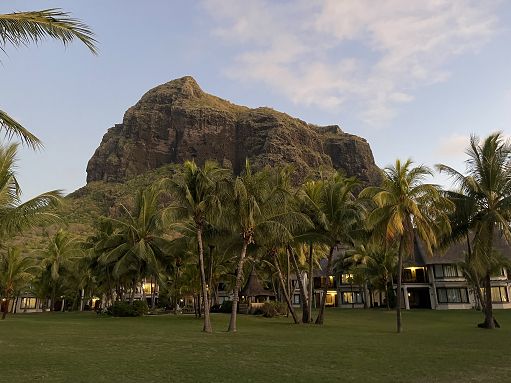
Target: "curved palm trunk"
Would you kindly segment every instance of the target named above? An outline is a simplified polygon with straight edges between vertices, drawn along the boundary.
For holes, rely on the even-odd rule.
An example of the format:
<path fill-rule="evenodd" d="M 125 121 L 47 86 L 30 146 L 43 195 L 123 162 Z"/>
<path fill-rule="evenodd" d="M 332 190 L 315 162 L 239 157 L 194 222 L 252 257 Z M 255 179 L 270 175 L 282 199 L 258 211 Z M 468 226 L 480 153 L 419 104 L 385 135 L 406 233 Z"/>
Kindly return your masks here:
<path fill-rule="evenodd" d="M 204 256 L 202 236 L 202 227 L 199 226 L 197 229 L 197 238 L 199 250 L 199 263 L 201 283 L 203 300 L 204 304 L 204 322 L 203 331 L 208 333 L 212 333 L 212 329 L 210 317 L 208 296 L 207 289 L 205 274 L 204 263 Z M 200 301 L 198 303 L 200 306 Z"/>
<path fill-rule="evenodd" d="M 6 300 L 1 302 L 2 319 L 3 321 L 6 317 L 8 312 L 9 307 L 10 299 L 7 298 Z"/>
<path fill-rule="evenodd" d="M 484 311 L 485 315 L 484 328 L 491 329 L 495 329 L 496 323 L 493 313 L 492 299 L 491 290 L 491 274 L 489 268 L 486 273 L 484 281 L 485 289 L 485 304 Z M 494 225 L 490 224 L 487 242 L 486 246 L 487 256 L 491 256 L 493 248 L 493 241 Z"/>
<path fill-rule="evenodd" d="M 302 303 L 302 323 L 309 323 L 310 314 L 309 311 L 309 302 L 307 298 L 307 295 L 305 291 L 305 285 L 303 284 L 303 280 L 299 269 L 298 268 L 298 262 L 296 262 L 296 258 L 294 253 L 292 247 L 288 245 L 287 250 L 289 253 L 293 266 L 294 271 L 295 269 L 296 278 L 298 282 L 298 287 L 300 291 L 300 296 Z"/>
<path fill-rule="evenodd" d="M 326 299 L 328 288 L 328 277 L 330 273 L 331 265 L 332 261 L 333 253 L 335 246 L 331 246 L 327 260 L 327 269 L 326 267 L 327 280 L 323 288 L 323 293 L 321 299 L 321 304 L 319 313 L 317 318 L 316 319 L 315 324 L 322 325 L 324 322 L 324 312 L 326 303 Z"/>
<path fill-rule="evenodd" d="M 237 313 L 239 297 L 239 292 L 241 287 L 241 283 L 243 275 L 243 266 L 248 246 L 250 239 L 247 240 L 244 240 L 243 246 L 240 254 L 240 258 L 238 262 L 238 266 L 235 286 L 232 307 L 231 315 L 228 330 L 228 332 L 237 332 Z"/>
<path fill-rule="evenodd" d="M 402 275 L 403 253 L 405 245 L 405 239 L 404 235 L 401 235 L 399 246 L 398 255 L 398 270 L 397 283 L 396 306 L 396 315 L 397 333 L 402 333 L 402 320 L 401 307 L 402 293 L 401 289 L 402 281 Z"/>
<path fill-rule="evenodd" d="M 210 295 L 210 307 L 215 304 L 215 290 L 216 289 L 212 288 L 213 284 L 213 272 L 214 266 L 213 251 L 214 247 L 213 245 L 209 245 L 209 254 L 208 281 L 208 285 L 212 293 Z"/>
<path fill-rule="evenodd" d="M 310 316 L 309 309 L 309 305 L 306 292 L 305 293 L 305 288 L 298 266 L 292 247 L 288 245 L 287 250 L 291 259 L 292 263 L 298 282 L 299 289 L 301 298 L 302 308 L 302 323 L 308 323 Z"/>
<path fill-rule="evenodd" d="M 474 282 L 476 289 L 476 294 L 477 300 L 478 300 L 481 307 L 480 307 L 483 312 L 485 312 L 485 300 L 483 297 L 481 290 L 480 281 L 477 274 L 475 274 Z M 472 247 L 470 241 L 469 231 L 467 230 L 465 234 L 466 235 L 468 259 L 472 261 Z"/>
<path fill-rule="evenodd" d="M 278 260 L 277 254 L 273 254 L 274 260 L 274 265 L 278 273 L 278 275 L 280 283 L 289 312 L 292 316 L 295 324 L 299 324 L 299 321 L 291 302 L 289 295 L 287 292 L 286 284 L 284 280 L 279 261 Z"/>
<path fill-rule="evenodd" d="M 313 243 L 311 242 L 309 246 L 309 318 L 308 323 L 312 322 L 312 309 L 314 293 L 313 290 Z"/>

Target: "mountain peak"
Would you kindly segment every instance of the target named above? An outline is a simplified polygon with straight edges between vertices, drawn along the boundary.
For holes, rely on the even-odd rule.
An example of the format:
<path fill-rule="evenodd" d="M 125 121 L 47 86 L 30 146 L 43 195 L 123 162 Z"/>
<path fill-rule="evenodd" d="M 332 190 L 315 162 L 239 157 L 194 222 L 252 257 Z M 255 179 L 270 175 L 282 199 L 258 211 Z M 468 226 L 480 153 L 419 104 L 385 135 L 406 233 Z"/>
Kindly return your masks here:
<path fill-rule="evenodd" d="M 302 178 L 328 170 L 339 169 L 349 176 L 357 176 L 365 183 L 375 183 L 379 178 L 379 170 L 376 166 L 368 143 L 362 138 L 345 133 L 336 125 L 320 127 L 269 108 L 252 109 L 234 104 L 203 91 L 192 76 L 186 76 L 158 86 L 150 90 L 132 107 L 125 113 L 123 122 L 109 129 L 87 166 L 87 181 L 123 182 L 132 177 L 171 163 L 180 163 L 191 158 L 200 163 L 212 159 L 232 168 L 237 173 L 243 170 L 245 159 L 249 158 L 255 168 L 270 165 L 294 164 L 299 171 L 297 177 Z"/>

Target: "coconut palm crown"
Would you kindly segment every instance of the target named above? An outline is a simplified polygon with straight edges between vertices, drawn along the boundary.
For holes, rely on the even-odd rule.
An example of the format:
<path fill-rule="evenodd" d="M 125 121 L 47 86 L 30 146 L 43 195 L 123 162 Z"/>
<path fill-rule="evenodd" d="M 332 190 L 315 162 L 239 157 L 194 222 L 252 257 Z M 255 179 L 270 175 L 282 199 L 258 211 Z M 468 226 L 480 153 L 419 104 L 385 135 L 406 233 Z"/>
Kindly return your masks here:
<path fill-rule="evenodd" d="M 397 300 L 396 308 L 397 316 L 397 332 L 402 332 L 401 315 L 401 279 L 403 258 L 412 256 L 415 237 L 420 238 L 428 254 L 432 254 L 432 249 L 439 244 L 440 233 L 450 232 L 448 213 L 454 206 L 448 199 L 444 197 L 439 186 L 434 184 L 424 183 L 425 178 L 432 175 L 432 171 L 428 167 L 422 166 L 413 167 L 413 162 L 409 159 L 403 163 L 397 159 L 395 164 L 384 169 L 382 186 L 378 187 L 368 187 L 359 194 L 361 198 L 371 198 L 376 206 L 367 217 L 367 224 L 368 228 L 381 236 L 383 242 L 390 243 L 395 241 L 399 242 L 398 259 Z"/>

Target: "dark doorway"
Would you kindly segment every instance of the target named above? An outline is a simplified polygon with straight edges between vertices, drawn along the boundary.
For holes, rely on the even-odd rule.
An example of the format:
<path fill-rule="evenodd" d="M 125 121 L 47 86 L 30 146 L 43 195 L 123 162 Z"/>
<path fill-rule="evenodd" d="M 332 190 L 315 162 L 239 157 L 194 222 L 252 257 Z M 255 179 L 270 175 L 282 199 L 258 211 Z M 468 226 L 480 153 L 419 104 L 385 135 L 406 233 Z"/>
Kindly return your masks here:
<path fill-rule="evenodd" d="M 416 308 L 431 309 L 431 303 L 430 299 L 429 288 L 425 287 L 423 288 L 408 288 L 408 296 L 410 308 Z"/>

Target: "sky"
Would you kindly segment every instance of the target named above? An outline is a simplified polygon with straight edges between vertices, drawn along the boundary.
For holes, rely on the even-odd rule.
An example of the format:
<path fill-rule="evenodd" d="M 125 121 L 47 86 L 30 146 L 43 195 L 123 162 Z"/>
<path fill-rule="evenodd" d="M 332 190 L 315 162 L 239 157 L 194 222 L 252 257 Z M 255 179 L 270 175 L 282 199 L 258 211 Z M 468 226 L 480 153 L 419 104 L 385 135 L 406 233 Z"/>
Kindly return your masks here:
<path fill-rule="evenodd" d="M 167 81 L 187 75 L 193 76 L 205 91 L 238 104 L 254 107 L 269 106 L 311 123 L 322 125 L 338 124 L 346 132 L 364 137 L 370 144 L 378 167 L 385 167 L 399 158 L 430 166 L 440 162 L 464 171 L 465 149 L 471 134 L 484 137 L 494 131 L 511 134 L 511 3 L 506 1 L 436 0 L 411 1 L 407 0 L 301 0 L 287 1 L 257 0 L 149 1 L 123 0 L 27 1 L 0 2 L 0 13 L 60 7 L 91 26 L 99 43 L 99 56 L 93 56 L 79 41 L 67 46 L 49 40 L 27 47 L 6 49 L 6 54 L 0 53 L 0 106 L 43 141 L 45 149 L 35 152 L 26 148 L 20 150 L 17 172 L 25 199 L 55 188 L 69 193 L 86 184 L 86 165 L 108 128 L 122 121 L 124 112 L 148 90 Z M 448 185 L 444 178 L 437 176 L 432 181 Z"/>

